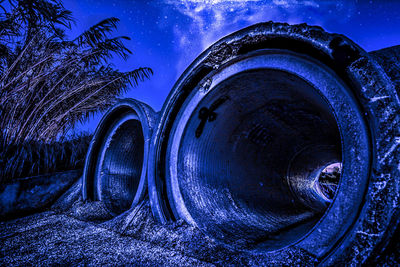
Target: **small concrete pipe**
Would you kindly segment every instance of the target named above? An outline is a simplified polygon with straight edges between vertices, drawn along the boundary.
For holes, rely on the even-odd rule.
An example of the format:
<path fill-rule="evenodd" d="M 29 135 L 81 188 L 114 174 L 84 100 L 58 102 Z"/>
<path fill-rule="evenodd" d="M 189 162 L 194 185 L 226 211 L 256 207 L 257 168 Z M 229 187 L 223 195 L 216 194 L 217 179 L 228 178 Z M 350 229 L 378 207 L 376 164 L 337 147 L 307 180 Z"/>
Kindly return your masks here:
<path fill-rule="evenodd" d="M 156 118 L 156 114 L 150 106 L 132 99 L 124 99 L 117 102 L 113 107 L 109 109 L 100 122 L 95 132 L 87 153 L 83 175 L 83 184 L 82 191 L 84 200 L 101 201 L 109 213 L 115 216 L 138 204 L 145 197 L 147 190 L 147 161 L 149 150 L 150 139 Z"/>
<path fill-rule="evenodd" d="M 182 218 L 216 240 L 238 249 L 264 255 L 266 264 L 289 265 L 296 263 L 330 265 L 344 263 L 348 264 L 363 262 L 381 249 L 396 224 L 400 183 L 400 104 L 397 92 L 399 83 L 398 61 L 385 67 L 385 56 L 395 53 L 399 59 L 399 48 L 394 48 L 369 54 L 343 35 L 327 33 L 323 29 L 302 24 L 294 25 L 268 22 L 254 25 L 234 33 L 218 41 L 199 56 L 180 77 L 168 97 L 160 114 L 159 123 L 154 131 L 149 158 L 149 193 L 153 214 L 162 223 Z"/>

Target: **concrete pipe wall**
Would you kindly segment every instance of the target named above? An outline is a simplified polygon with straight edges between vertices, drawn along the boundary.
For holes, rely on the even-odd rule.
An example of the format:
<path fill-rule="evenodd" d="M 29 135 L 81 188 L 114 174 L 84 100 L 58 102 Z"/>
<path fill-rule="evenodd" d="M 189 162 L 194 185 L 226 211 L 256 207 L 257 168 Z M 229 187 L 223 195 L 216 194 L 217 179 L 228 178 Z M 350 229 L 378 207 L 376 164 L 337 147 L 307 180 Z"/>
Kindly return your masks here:
<path fill-rule="evenodd" d="M 229 246 L 264 255 L 266 263 L 280 265 L 294 261 L 311 264 L 361 263 L 382 249 L 398 220 L 400 161 L 400 106 L 398 94 L 398 70 L 391 64 L 385 67 L 385 57 L 397 48 L 369 54 L 343 35 L 327 33 L 323 29 L 302 24 L 294 25 L 268 22 L 254 25 L 234 33 L 218 41 L 199 56 L 180 77 L 165 102 L 151 143 L 148 178 L 150 199 L 154 217 L 163 223 L 181 218 L 200 229 L 209 236 Z M 341 176 L 327 178 L 325 174 L 335 167 L 340 170 Z"/>
<path fill-rule="evenodd" d="M 109 213 L 115 216 L 138 204 L 145 197 L 147 190 L 147 161 L 149 150 L 150 139 L 156 118 L 156 114 L 150 106 L 132 99 L 125 99 L 117 102 L 113 107 L 109 109 L 100 122 L 95 132 L 89 147 L 85 163 L 83 177 L 83 200 L 101 201 Z"/>

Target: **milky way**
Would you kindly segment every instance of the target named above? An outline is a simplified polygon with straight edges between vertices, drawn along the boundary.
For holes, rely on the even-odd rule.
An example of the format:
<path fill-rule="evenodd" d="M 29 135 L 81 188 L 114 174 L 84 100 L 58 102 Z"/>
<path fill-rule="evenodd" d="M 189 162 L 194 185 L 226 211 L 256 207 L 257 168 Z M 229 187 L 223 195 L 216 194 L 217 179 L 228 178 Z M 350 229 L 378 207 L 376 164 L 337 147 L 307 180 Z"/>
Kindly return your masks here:
<path fill-rule="evenodd" d="M 174 28 L 175 39 L 179 50 L 183 52 L 177 66 L 178 72 L 182 71 L 189 63 L 185 60 L 193 53 L 197 54 L 222 37 L 236 30 L 260 22 L 271 21 L 287 22 L 292 24 L 305 22 L 312 24 L 323 26 L 328 22 L 338 17 L 344 22 L 349 19 L 355 12 L 355 4 L 351 1 L 307 1 L 285 0 L 262 1 L 252 0 L 208 0 L 204 1 L 198 0 L 188 0 L 184 1 L 172 0 L 167 0 L 165 8 L 171 8 L 190 19 L 191 23 Z"/>
<path fill-rule="evenodd" d="M 149 1 L 135 0 L 65 0 L 66 7 L 72 11 L 77 23 L 73 29 L 72 35 L 76 35 L 104 18 L 114 16 L 122 19 L 117 34 L 131 36 L 133 40 L 125 44 L 135 53 L 126 62 L 119 60 L 113 62 L 120 70 L 128 70 L 141 66 L 148 66 L 153 68 L 155 75 L 148 81 L 144 82 L 121 97 L 132 97 L 145 102 L 159 110 L 176 80 L 190 63 L 205 49 L 215 41 L 232 32 L 258 22 L 272 21 L 292 23 L 303 23 L 322 26 L 326 31 L 344 34 L 368 51 L 394 45 L 400 44 L 400 32 L 397 27 L 400 23 L 400 1 L 378 0 L 380 1 L 342 0 L 307 1 L 295 0 L 154 0 Z M 102 115 L 99 114 L 85 126 L 79 125 L 78 128 L 93 131 Z"/>

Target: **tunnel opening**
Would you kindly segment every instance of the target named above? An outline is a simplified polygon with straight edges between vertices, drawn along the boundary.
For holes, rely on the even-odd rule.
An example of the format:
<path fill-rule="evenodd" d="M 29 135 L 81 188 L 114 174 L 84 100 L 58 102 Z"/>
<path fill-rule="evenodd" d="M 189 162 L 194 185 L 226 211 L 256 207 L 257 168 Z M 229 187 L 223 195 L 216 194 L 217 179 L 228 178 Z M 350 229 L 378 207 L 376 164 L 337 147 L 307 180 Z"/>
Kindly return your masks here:
<path fill-rule="evenodd" d="M 155 121 L 157 116 L 153 109 L 146 104 L 133 99 L 123 99 L 118 101 L 105 113 L 96 129 L 88 149 L 83 173 L 82 194 L 83 200 L 98 201 L 101 207 L 107 216 L 117 216 L 123 212 L 131 210 L 145 198 L 147 194 L 147 167 L 150 139 Z"/>
<path fill-rule="evenodd" d="M 214 237 L 236 247 L 254 250 L 274 250 L 291 244 L 309 232 L 324 213 L 333 199 L 339 180 L 339 175 L 336 180 L 323 176 L 332 164 L 341 164 L 342 157 L 340 132 L 333 112 L 327 100 L 307 81 L 289 72 L 273 69 L 253 69 L 240 72 L 225 79 L 217 85 L 199 102 L 187 121 L 179 143 L 176 159 L 176 176 L 179 181 L 179 189 L 185 208 L 200 228 Z"/>
<path fill-rule="evenodd" d="M 365 229 L 362 220 L 366 215 L 364 208 L 375 200 L 370 198 L 371 179 L 375 175 L 373 171 L 376 144 L 387 146 L 384 139 L 376 139 L 375 111 L 381 112 L 382 105 L 368 93 L 376 92 L 375 84 L 386 84 L 375 63 L 366 57 L 366 53 L 350 40 L 342 36 L 326 33 L 322 29 L 305 25 L 291 25 L 269 22 L 254 25 L 225 37 L 203 52 L 185 71 L 174 86 L 160 113 L 159 122 L 152 139 L 149 167 L 149 193 L 153 216 L 161 223 L 182 219 L 220 243 L 264 255 L 266 263 L 279 264 L 303 261 L 305 255 L 311 255 L 312 264 L 340 259 L 359 238 L 357 228 Z M 352 52 L 342 47 L 349 47 L 361 56 L 345 55 Z M 337 36 L 343 39 L 337 48 Z M 208 72 L 199 75 L 206 67 Z M 332 166 L 338 167 L 335 172 Z"/>
<path fill-rule="evenodd" d="M 142 173 L 144 150 L 144 137 L 141 123 L 136 114 L 132 112 L 128 112 L 115 121 L 107 131 L 102 142 L 97 159 L 94 175 L 94 181 L 97 193 L 96 200 L 101 200 L 112 214 L 117 215 L 130 208 L 137 193 Z"/>
<path fill-rule="evenodd" d="M 318 186 L 321 192 L 327 199 L 332 200 L 334 196 L 334 194 L 338 186 L 342 170 L 342 164 L 339 162 L 335 162 L 326 166 L 319 174 L 317 180 L 317 185 L 315 186 Z"/>

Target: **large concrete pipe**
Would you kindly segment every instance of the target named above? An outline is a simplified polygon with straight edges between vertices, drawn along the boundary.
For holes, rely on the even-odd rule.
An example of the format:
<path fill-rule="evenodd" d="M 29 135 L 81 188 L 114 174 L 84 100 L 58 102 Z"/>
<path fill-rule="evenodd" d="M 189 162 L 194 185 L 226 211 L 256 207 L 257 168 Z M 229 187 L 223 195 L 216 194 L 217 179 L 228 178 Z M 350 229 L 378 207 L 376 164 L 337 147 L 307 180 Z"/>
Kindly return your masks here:
<path fill-rule="evenodd" d="M 125 99 L 119 101 L 111 108 L 107 112 L 99 123 L 89 147 L 84 168 L 82 193 L 83 192 L 83 200 L 90 200 L 101 201 L 109 213 L 113 215 L 117 215 L 136 205 L 144 198 L 147 191 L 147 161 L 149 149 L 150 139 L 156 118 L 156 115 L 152 108 L 145 104 L 132 99 Z"/>
<path fill-rule="evenodd" d="M 149 160 L 149 194 L 154 215 L 161 223 L 182 218 L 215 239 L 233 247 L 264 255 L 266 264 L 283 265 L 293 263 L 312 264 L 361 263 L 381 248 L 396 222 L 399 197 L 400 157 L 400 107 L 394 81 L 375 60 L 380 54 L 370 55 L 346 37 L 303 24 L 295 25 L 268 22 L 255 25 L 236 32 L 218 41 L 198 57 L 180 77 L 161 110 L 160 121 L 153 135 Z M 332 175 L 334 169 L 342 175 Z"/>

